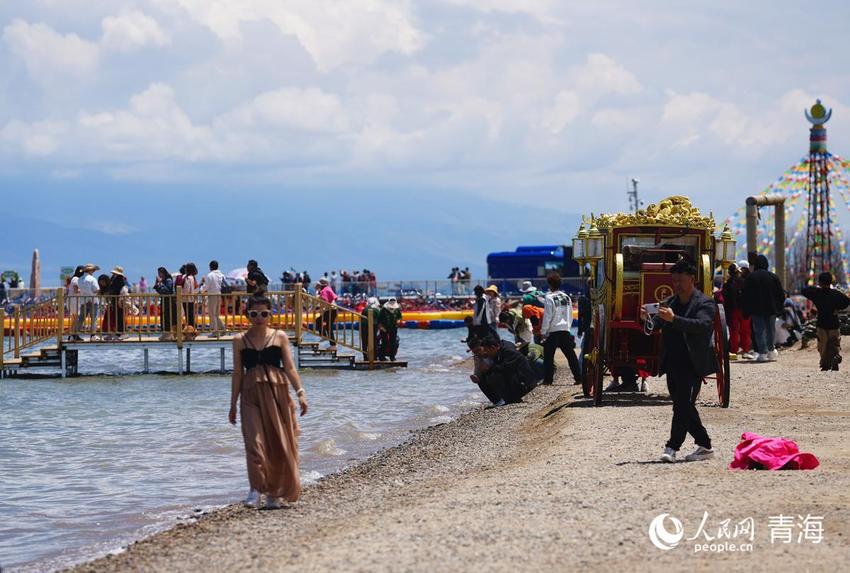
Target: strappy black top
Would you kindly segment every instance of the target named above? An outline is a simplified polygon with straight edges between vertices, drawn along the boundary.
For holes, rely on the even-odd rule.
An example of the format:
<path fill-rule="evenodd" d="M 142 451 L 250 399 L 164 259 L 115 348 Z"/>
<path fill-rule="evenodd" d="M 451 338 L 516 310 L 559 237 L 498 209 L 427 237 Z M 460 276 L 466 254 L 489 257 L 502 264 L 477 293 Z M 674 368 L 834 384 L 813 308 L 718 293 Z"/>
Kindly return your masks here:
<path fill-rule="evenodd" d="M 253 348 L 242 348 L 241 355 L 243 367 L 248 370 L 259 365 L 263 365 L 272 366 L 280 368 L 282 366 L 281 353 L 281 348 L 275 345 L 265 347 L 259 351 Z"/>

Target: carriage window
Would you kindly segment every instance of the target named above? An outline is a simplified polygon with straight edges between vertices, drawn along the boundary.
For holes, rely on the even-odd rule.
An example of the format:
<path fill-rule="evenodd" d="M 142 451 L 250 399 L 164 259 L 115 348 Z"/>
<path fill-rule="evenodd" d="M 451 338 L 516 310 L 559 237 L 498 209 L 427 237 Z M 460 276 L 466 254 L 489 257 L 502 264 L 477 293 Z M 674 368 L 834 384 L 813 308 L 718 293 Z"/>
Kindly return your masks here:
<path fill-rule="evenodd" d="M 620 245 L 624 260 L 624 272 L 625 278 L 639 278 L 641 262 L 667 262 L 672 263 L 679 259 L 679 255 L 686 254 L 695 264 L 698 260 L 698 237 L 692 235 L 673 238 L 662 238 L 661 244 L 655 245 L 655 236 L 622 236 Z"/>

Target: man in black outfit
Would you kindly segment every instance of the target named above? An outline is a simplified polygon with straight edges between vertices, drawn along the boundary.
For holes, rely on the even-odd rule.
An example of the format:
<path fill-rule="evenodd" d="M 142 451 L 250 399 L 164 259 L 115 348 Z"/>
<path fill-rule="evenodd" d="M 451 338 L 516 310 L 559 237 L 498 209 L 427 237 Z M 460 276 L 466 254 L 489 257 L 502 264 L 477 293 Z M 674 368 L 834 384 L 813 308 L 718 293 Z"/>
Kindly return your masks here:
<path fill-rule="evenodd" d="M 840 347 L 840 323 L 834 311 L 846 309 L 850 304 L 850 299 L 839 291 L 832 288 L 833 278 L 830 272 L 822 272 L 818 278 L 818 287 L 806 287 L 802 289 L 802 294 L 814 303 L 818 311 L 816 324 L 817 328 L 818 349 L 820 356 L 820 369 L 824 371 L 831 370 L 838 371 L 841 360 Z"/>
<path fill-rule="evenodd" d="M 660 458 L 666 462 L 674 462 L 676 454 L 690 432 L 697 445 L 696 450 L 684 458 L 688 461 L 704 460 L 714 456 L 710 438 L 701 421 L 695 405 L 695 401 L 704 377 L 717 369 L 712 342 L 713 325 L 716 308 L 714 300 L 695 288 L 696 268 L 689 260 L 681 260 L 671 267 L 671 279 L 674 295 L 662 302 L 657 314 L 650 318 L 642 306 L 640 313 L 643 320 L 652 319 L 655 328 L 662 329 L 662 347 L 659 374 L 666 373 L 668 390 L 673 403 L 673 415 L 670 437 Z"/>
<path fill-rule="evenodd" d="M 470 342 L 470 348 L 477 358 L 478 365 L 477 372 L 471 376 L 472 381 L 478 384 L 481 390 L 494 405 L 499 406 L 509 403 L 521 402 L 523 396 L 532 390 L 540 379 L 531 366 L 527 358 L 517 350 L 516 345 L 511 342 L 497 339 L 491 333 L 480 340 L 474 339 Z"/>
<path fill-rule="evenodd" d="M 265 292 L 269 284 L 269 280 L 258 265 L 256 260 L 250 259 L 247 264 L 247 268 L 248 272 L 246 280 L 247 288 L 247 293 L 254 293 L 260 291 Z"/>

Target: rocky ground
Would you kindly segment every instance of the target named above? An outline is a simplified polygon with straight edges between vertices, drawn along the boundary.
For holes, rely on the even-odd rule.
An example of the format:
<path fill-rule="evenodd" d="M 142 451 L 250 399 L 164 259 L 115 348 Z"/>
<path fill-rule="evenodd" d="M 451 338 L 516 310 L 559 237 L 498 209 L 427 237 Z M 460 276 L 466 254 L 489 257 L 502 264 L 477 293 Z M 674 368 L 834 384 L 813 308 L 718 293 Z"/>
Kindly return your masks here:
<path fill-rule="evenodd" d="M 815 350 L 786 350 L 774 364 L 733 363 L 732 404 L 728 410 L 717 407 L 714 388 L 706 386 L 701 396 L 701 414 L 720 456 L 705 462 L 666 464 L 657 462 L 669 429 L 671 409 L 663 379 L 650 379 L 648 394 L 610 397 L 602 408 L 594 408 L 574 386 L 562 382 L 536 389 L 522 404 L 473 411 L 453 422 L 417 432 L 405 444 L 379 453 L 361 464 L 307 488 L 300 503 L 278 511 L 258 511 L 232 506 L 132 545 L 126 552 L 79 566 L 74 571 L 420 571 L 727 570 L 844 570 L 850 556 L 850 380 L 844 372 L 818 372 Z M 821 467 L 813 471 L 731 471 L 727 466 L 743 431 L 790 438 L 820 459 Z M 749 543 L 743 536 L 718 540 L 727 551 L 695 550 L 695 539 L 706 511 L 705 533 L 715 538 L 725 519 L 732 535 L 737 524 L 751 517 L 756 530 L 751 551 L 731 551 L 725 543 Z M 666 512 L 682 521 L 685 538 L 674 548 L 663 552 L 651 543 L 647 532 L 654 517 Z M 792 516 L 792 543 L 771 542 L 771 534 L 780 535 L 786 531 L 769 527 L 771 517 Z M 823 539 L 816 544 L 818 520 L 810 520 L 809 539 L 799 539 L 798 521 L 808 515 L 822 516 Z"/>

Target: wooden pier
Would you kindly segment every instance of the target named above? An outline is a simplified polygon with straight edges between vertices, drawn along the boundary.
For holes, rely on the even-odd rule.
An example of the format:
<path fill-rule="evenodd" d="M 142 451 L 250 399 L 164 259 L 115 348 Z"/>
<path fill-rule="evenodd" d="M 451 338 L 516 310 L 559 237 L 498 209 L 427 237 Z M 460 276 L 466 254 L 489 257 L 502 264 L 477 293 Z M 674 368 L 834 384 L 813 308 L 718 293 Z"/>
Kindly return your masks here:
<path fill-rule="evenodd" d="M 209 312 L 200 313 L 207 301 L 203 295 L 184 296 L 179 286 L 175 295 L 125 295 L 122 301 L 110 300 L 110 296 L 66 301 L 62 291 L 34 305 L 16 308 L 13 316 L 7 317 L 0 308 L 0 377 L 26 375 L 47 369 L 64 378 L 78 374 L 80 357 L 86 353 L 107 349 L 142 350 L 141 373 L 150 373 L 150 349 L 170 349 L 175 352 L 176 373 L 182 375 L 192 373 L 192 349 L 211 348 L 219 350 L 219 372 L 226 373 L 226 358 L 235 336 L 249 327 L 248 320 L 237 311 L 244 306 L 245 293 L 220 295 L 219 332 L 213 332 Z M 361 370 L 407 367 L 407 362 L 375 361 L 375 326 L 371 317 L 332 304 L 301 291 L 266 293 L 273 301 L 273 315 L 269 326 L 285 331 L 295 350 L 293 354 L 298 368 Z M 123 312 L 121 320 L 98 321 L 97 312 L 80 326 L 72 311 L 87 303 L 106 312 Z M 168 321 L 162 321 L 162 313 L 170 310 L 176 314 Z M 369 334 L 365 341 L 360 339 L 361 329 Z M 335 347 L 322 347 L 329 344 L 332 335 L 336 343 Z M 146 309 L 131 315 L 127 309 Z M 174 327 L 163 331 L 163 326 L 173 322 Z M 108 322 L 123 328 L 105 328 Z M 195 314 L 190 317 L 185 316 L 188 308 Z M 171 339 L 161 339 L 164 331 Z"/>

